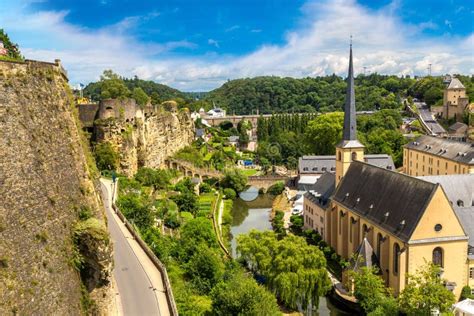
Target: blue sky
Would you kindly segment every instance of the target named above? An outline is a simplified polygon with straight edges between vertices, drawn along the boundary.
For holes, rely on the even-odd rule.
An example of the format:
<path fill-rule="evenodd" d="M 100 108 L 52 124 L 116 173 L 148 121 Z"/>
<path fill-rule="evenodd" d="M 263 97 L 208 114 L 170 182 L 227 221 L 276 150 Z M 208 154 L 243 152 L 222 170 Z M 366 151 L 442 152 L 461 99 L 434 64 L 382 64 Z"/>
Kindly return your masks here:
<path fill-rule="evenodd" d="M 364 66 L 370 72 L 397 74 L 424 75 L 430 62 L 435 75 L 450 72 L 474 74 L 473 1 L 448 0 L 438 1 L 313 0 L 241 0 L 237 1 L 207 0 L 196 1 L 188 0 L 161 1 L 139 0 L 0 0 L 0 24 L 21 47 L 25 57 L 46 60 L 61 59 L 69 71 L 72 83 L 95 81 L 104 69 L 110 68 L 125 76 L 137 75 L 141 78 L 154 80 L 185 91 L 208 90 L 219 86 L 228 79 L 266 75 L 301 77 L 335 73 L 343 76 L 347 68 L 347 46 L 350 33 L 354 39 L 355 72 L 361 72 Z"/>

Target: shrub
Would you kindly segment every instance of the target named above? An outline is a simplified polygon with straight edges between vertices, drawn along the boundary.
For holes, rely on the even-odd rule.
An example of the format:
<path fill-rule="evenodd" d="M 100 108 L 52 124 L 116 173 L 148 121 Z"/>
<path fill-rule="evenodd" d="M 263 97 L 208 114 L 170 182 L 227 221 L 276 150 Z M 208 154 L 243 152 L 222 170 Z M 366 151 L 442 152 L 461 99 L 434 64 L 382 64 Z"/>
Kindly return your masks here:
<path fill-rule="evenodd" d="M 234 200 L 237 196 L 236 192 L 231 188 L 225 188 L 223 191 L 224 195 L 229 199 Z"/>
<path fill-rule="evenodd" d="M 277 195 L 281 194 L 284 190 L 285 189 L 285 185 L 284 182 L 279 181 L 268 188 L 267 193 L 269 193 L 273 195 Z"/>
<path fill-rule="evenodd" d="M 119 156 L 110 142 L 105 142 L 103 143 L 99 143 L 95 148 L 94 153 L 96 161 L 97 166 L 99 170 L 116 170 L 118 166 L 119 160 Z"/>
<path fill-rule="evenodd" d="M 231 188 L 237 192 L 241 192 L 246 189 L 248 178 L 240 170 L 236 169 L 231 169 L 226 171 L 224 177 L 221 181 L 221 186 L 225 188 Z"/>
<path fill-rule="evenodd" d="M 273 219 L 272 220 L 272 225 L 273 229 L 277 235 L 279 239 L 284 238 L 282 237 L 286 236 L 286 231 L 284 227 L 284 219 L 283 221 L 284 216 L 284 212 L 279 210 L 277 210 Z"/>
<path fill-rule="evenodd" d="M 212 186 L 207 183 L 203 182 L 203 184 L 202 182 L 199 188 L 200 193 L 208 193 L 212 191 Z"/>
<path fill-rule="evenodd" d="M 471 294 L 472 291 L 470 286 L 467 285 L 462 288 L 461 296 L 460 300 L 469 299 L 474 299 L 474 295 Z"/>
<path fill-rule="evenodd" d="M 78 216 L 80 220 L 86 220 L 92 217 L 93 214 L 92 213 L 91 209 L 87 206 L 81 206 L 79 212 L 78 211 Z"/>

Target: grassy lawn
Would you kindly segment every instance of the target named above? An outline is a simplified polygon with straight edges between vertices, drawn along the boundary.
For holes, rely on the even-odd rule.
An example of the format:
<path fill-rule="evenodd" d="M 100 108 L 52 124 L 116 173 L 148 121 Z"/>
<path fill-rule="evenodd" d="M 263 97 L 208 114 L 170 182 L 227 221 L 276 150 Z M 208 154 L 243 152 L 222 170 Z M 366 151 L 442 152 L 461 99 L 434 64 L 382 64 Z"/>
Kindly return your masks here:
<path fill-rule="evenodd" d="M 243 169 L 241 170 L 244 175 L 248 176 L 252 176 L 256 174 L 257 172 L 257 170 L 255 169 Z"/>

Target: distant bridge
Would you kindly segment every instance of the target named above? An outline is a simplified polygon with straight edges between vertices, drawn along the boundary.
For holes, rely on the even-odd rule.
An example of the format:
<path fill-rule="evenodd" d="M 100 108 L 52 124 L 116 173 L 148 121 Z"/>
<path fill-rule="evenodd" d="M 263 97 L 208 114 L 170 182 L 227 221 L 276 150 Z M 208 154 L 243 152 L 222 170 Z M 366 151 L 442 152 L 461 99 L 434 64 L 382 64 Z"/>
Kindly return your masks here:
<path fill-rule="evenodd" d="M 235 128 L 238 124 L 238 123 L 243 120 L 249 121 L 251 123 L 253 132 L 257 130 L 257 122 L 259 118 L 269 118 L 275 115 L 295 115 L 312 114 L 310 113 L 276 113 L 274 114 L 265 114 L 261 115 L 257 114 L 247 115 L 233 115 L 216 117 L 212 116 L 203 116 L 202 119 L 206 121 L 210 126 L 218 126 L 224 122 L 231 122 Z M 357 111 L 356 114 L 359 115 L 370 115 L 376 112 L 374 111 Z M 322 113 L 317 113 L 318 116 Z"/>
<path fill-rule="evenodd" d="M 207 168 L 201 168 L 195 167 L 192 163 L 185 161 L 177 159 L 170 159 L 166 161 L 166 166 L 170 169 L 174 169 L 179 171 L 183 173 L 185 177 L 198 178 L 202 181 L 209 178 L 220 178 L 224 175 L 221 172 Z"/>

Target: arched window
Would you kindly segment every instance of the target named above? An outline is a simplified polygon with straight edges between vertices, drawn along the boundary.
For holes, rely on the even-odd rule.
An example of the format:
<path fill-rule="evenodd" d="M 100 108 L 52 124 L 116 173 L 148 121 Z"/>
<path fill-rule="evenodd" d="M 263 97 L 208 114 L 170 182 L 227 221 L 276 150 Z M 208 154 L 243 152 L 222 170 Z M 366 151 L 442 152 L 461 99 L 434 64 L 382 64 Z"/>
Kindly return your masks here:
<path fill-rule="evenodd" d="M 380 259 L 381 257 L 381 249 L 382 239 L 382 235 L 379 233 L 378 232 L 377 239 L 377 246 L 376 253 L 378 258 Z"/>
<path fill-rule="evenodd" d="M 366 234 L 368 230 L 368 228 L 366 224 L 363 225 L 363 231 L 362 229 L 363 233 L 363 238 L 367 237 L 366 236 Z"/>
<path fill-rule="evenodd" d="M 433 264 L 437 265 L 441 267 L 443 267 L 443 252 L 442 248 L 438 247 L 435 247 L 432 254 L 432 260 Z"/>
<path fill-rule="evenodd" d="M 356 160 L 357 158 L 357 153 L 356 152 L 352 152 L 352 161 Z"/>
<path fill-rule="evenodd" d="M 339 234 L 342 234 L 343 218 L 344 214 L 341 210 L 340 212 L 339 221 Z"/>
<path fill-rule="evenodd" d="M 396 276 L 398 274 L 399 270 L 399 261 L 400 247 L 396 242 L 393 247 L 393 272 Z"/>
<path fill-rule="evenodd" d="M 354 219 L 352 216 L 349 223 L 350 231 L 349 235 L 350 240 L 351 244 L 353 240 L 353 229 Z"/>
<path fill-rule="evenodd" d="M 342 158 L 341 157 L 341 153 L 339 150 L 338 155 L 338 159 L 340 162 Z"/>

